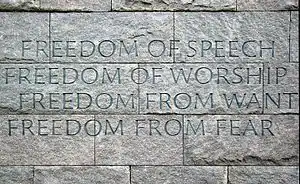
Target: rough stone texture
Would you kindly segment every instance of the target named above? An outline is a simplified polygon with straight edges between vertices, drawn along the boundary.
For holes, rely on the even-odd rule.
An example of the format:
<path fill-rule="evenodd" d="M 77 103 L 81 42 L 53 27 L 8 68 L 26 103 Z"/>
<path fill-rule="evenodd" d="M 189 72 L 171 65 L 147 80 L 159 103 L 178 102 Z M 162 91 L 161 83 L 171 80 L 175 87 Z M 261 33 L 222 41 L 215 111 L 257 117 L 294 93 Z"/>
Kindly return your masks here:
<path fill-rule="evenodd" d="M 112 129 L 107 125 L 102 127 L 103 131 L 107 128 L 107 134 L 102 133 L 96 137 L 95 147 L 96 155 L 96 164 L 105 165 L 182 165 L 182 159 L 182 117 L 180 116 L 165 116 L 149 115 L 147 116 L 96 116 L 96 120 L 103 122 L 108 119 L 111 125 Z M 118 125 L 119 120 L 123 120 L 123 135 L 121 135 L 121 127 L 120 125 L 114 136 L 111 130 L 115 130 Z M 138 127 L 144 127 L 142 128 L 136 128 Z M 156 129 L 153 127 L 159 127 Z"/>
<path fill-rule="evenodd" d="M 205 184 L 209 183 L 220 184 L 227 184 L 226 173 L 226 167 L 220 167 L 216 166 L 212 167 L 195 167 L 197 166 L 177 167 L 147 167 L 148 166 L 142 167 L 132 167 L 132 184 L 152 183 L 161 184 L 165 183 L 196 184 Z"/>
<path fill-rule="evenodd" d="M 147 81 L 143 83 L 147 76 L 144 70 L 140 70 L 140 84 L 140 113 L 168 113 L 191 114 L 245 114 L 249 113 L 254 114 L 260 114 L 262 111 L 262 79 L 263 69 L 262 64 L 214 64 L 181 64 L 155 64 L 144 65 L 140 64 L 140 68 L 145 68 L 149 74 Z M 260 69 L 261 77 L 249 77 L 249 84 L 247 84 L 247 67 L 250 74 L 259 74 L 259 67 Z M 186 81 L 182 74 L 183 70 L 185 73 Z M 243 79 L 242 80 L 234 74 L 240 75 Z M 234 68 L 241 68 L 234 71 Z M 226 76 L 225 79 L 220 76 Z M 259 102 L 257 103 L 249 103 L 251 102 Z"/>
<path fill-rule="evenodd" d="M 60 53 L 64 57 L 51 57 L 52 61 L 69 62 L 128 62 L 132 63 L 143 62 L 172 62 L 172 57 L 169 56 L 167 50 L 161 57 L 152 57 L 148 52 L 148 45 L 151 40 L 162 40 L 166 43 L 173 38 L 172 25 L 172 13 L 146 13 L 142 12 L 138 13 L 117 13 L 112 12 L 108 13 L 81 14 L 77 13 L 73 14 L 51 14 L 51 40 L 58 40 L 63 41 L 60 47 L 66 47 L 66 41 L 71 40 L 77 40 L 74 44 L 76 57 L 65 57 L 67 52 L 63 49 Z M 94 54 L 89 57 L 80 57 L 80 42 L 86 40 L 93 42 L 96 45 Z M 162 44 L 152 44 L 151 51 L 155 54 L 159 54 Z M 83 50 L 87 50 L 84 54 L 92 52 L 92 44 L 89 44 L 91 47 L 85 46 Z M 101 53 L 107 57 L 102 56 L 99 52 L 99 44 Z M 113 50 L 112 41 L 115 45 L 115 50 Z M 133 47 L 136 40 L 136 47 Z M 126 48 L 129 53 L 126 53 Z M 136 57 L 136 50 L 138 55 Z"/>
<path fill-rule="evenodd" d="M 262 10 L 266 11 L 271 10 L 294 10 L 299 8 L 299 5 L 298 0 L 246 0 L 248 1 L 242 0 L 237 0 L 237 9 L 238 11 L 249 10 Z"/>
<path fill-rule="evenodd" d="M 234 0 L 212 0 L 208 1 L 196 0 L 113 0 L 113 10 L 120 11 L 118 10 L 125 11 L 143 11 L 147 10 L 164 11 L 185 10 L 189 11 L 206 10 L 212 11 L 223 10 L 235 10 L 236 8 L 236 1 Z"/>
<path fill-rule="evenodd" d="M 221 12 L 217 13 L 203 12 L 198 13 L 192 12 L 182 12 L 178 13 L 175 13 L 175 39 L 180 41 L 177 46 L 175 62 L 231 62 L 235 61 L 250 62 L 265 62 L 269 61 L 276 62 L 289 62 L 289 45 L 288 41 L 289 19 L 289 12 Z M 272 50 L 263 50 L 261 58 L 259 44 L 262 40 L 262 47 L 272 47 L 272 41 L 274 41 L 274 57 L 272 57 Z M 249 57 L 243 54 L 242 49 L 244 42 L 252 40 L 257 41 L 254 43 L 250 43 L 246 44 L 245 49 L 246 54 L 257 57 Z M 201 49 L 202 44 L 204 49 L 208 47 L 208 42 L 201 43 L 206 40 L 211 42 L 212 46 L 208 51 L 204 51 L 202 56 Z M 240 57 L 230 57 L 229 48 L 229 41 L 238 41 L 238 43 L 234 42 L 232 43 L 232 55 L 238 56 Z M 226 56 L 224 57 L 216 57 L 216 41 L 225 41 L 223 42 L 218 42 L 218 48 L 225 48 L 223 49 L 218 49 L 217 56 Z M 196 50 L 196 55 L 193 49 L 189 48 L 188 41 L 194 41 L 189 44 Z"/>
<path fill-rule="evenodd" d="M 104 64 L 100 65 L 92 64 L 84 64 L 86 65 L 76 64 L 72 65 L 66 64 L 29 64 L 31 65 L 21 64 L 16 65 L 8 64 L 2 64 L 0 67 L 0 90 L 2 95 L 0 101 L 0 114 L 17 114 L 21 113 L 50 114 L 80 113 L 85 114 L 89 113 L 118 114 L 127 114 L 131 113 L 136 114 L 138 107 L 138 85 L 131 80 L 131 71 L 139 66 L 135 64 L 129 64 L 121 66 Z M 76 79 L 77 75 L 77 80 L 71 84 L 64 84 L 64 81 L 70 83 Z M 27 76 L 27 81 L 24 77 L 19 81 L 19 76 Z M 66 96 L 64 101 L 63 93 L 71 93 Z M 41 103 L 34 103 L 35 98 L 37 102 L 41 99 Z M 65 68 L 74 68 L 72 69 L 63 69 Z M 73 71 L 76 70 L 78 75 Z M 33 93 L 41 93 L 35 95 Z M 78 98 L 78 93 L 81 93 Z"/>
<path fill-rule="evenodd" d="M 243 0 L 211 0 L 206 2 L 198 0 L 109 0 L 101 1 L 73 0 L 42 0 L 38 1 L 18 0 L 0 0 L 0 11 L 87 11 L 84 13 L 42 13 L 0 12 L 0 184 L 42 184 L 149 183 L 181 183 L 185 184 L 202 183 L 243 183 L 280 183 L 297 184 L 299 177 L 299 55 L 299 17 L 299 13 L 295 11 L 286 11 L 298 9 L 298 1 Z M 75 68 L 79 72 L 78 79 L 74 84 L 62 84 L 63 68 Z M 88 93 L 93 97 L 92 106 L 81 109 L 77 106 L 76 93 Z M 20 93 L 42 93 L 46 96 L 40 104 L 29 98 L 20 109 Z M 246 94 L 243 105 L 238 106 L 235 101 L 229 108 L 223 94 L 232 95 L 236 93 L 239 100 Z M 259 57 L 258 41 L 263 41 L 263 46 L 268 46 L 275 40 L 275 57 L 271 56 L 270 51 L 263 50 L 263 57 Z M 224 11 L 218 12 L 126 12 L 86 13 L 89 11 L 110 11 L 112 1 L 114 11 Z M 151 48 L 155 54 L 161 52 L 160 40 L 164 42 L 165 50 L 162 56 L 154 57 L 149 54 L 148 45 L 152 40 L 159 41 Z M 98 108 L 95 101 L 108 105 L 110 98 L 94 99 L 99 93 L 112 94 L 112 104 L 105 108 Z M 272 94 L 275 102 L 277 93 L 281 93 L 280 108 L 268 101 L 265 94 Z M 199 78 L 195 78 L 195 73 L 201 67 L 212 71 L 212 80 L 207 84 L 201 84 L 197 80 L 205 81 L 209 76 L 208 70 L 198 72 Z M 211 41 L 212 48 L 201 56 L 201 41 Z M 255 75 L 260 68 L 263 70 L 260 83 L 258 77 L 252 77 L 247 84 L 247 68 Z M 276 83 L 276 69 L 287 68 L 287 74 Z M 243 42 L 255 40 L 245 48 L 246 52 L 258 56 L 248 57 L 241 51 Z M 92 70 L 82 75 L 83 71 L 92 68 L 98 71 L 97 82 L 91 84 L 82 80 L 93 81 L 95 76 Z M 213 93 L 213 107 L 202 106 L 210 93 Z M 109 82 L 119 67 L 121 74 L 120 81 Z M 179 71 L 184 71 L 186 76 L 192 70 L 188 84 L 182 75 L 175 81 Z M 77 135 L 67 135 L 67 119 L 74 123 L 70 127 L 71 134 L 80 130 Z M 63 98 L 62 93 L 73 93 L 72 102 Z M 104 55 L 110 55 L 112 40 L 116 49 L 112 56 L 101 56 L 100 48 Z M 174 38 L 179 40 L 173 51 L 170 42 Z M 230 41 L 234 42 L 233 54 L 239 57 L 230 56 Z M 26 50 L 22 57 L 22 41 L 27 41 Z M 167 92 L 170 96 L 170 108 L 165 101 Z M 189 100 L 185 94 L 191 95 L 192 103 L 185 107 Z M 145 69 L 133 74 L 133 70 L 139 67 Z M 298 93 L 290 99 L 285 93 Z M 225 53 L 225 57 L 215 57 L 216 53 Z M 147 93 L 152 95 L 148 101 L 151 107 L 147 107 Z M 81 51 L 82 43 L 95 45 L 94 49 L 85 44 Z M 64 100 L 67 104 L 72 109 L 64 109 Z M 202 105 L 197 98 L 197 94 L 202 96 Z M 236 10 L 255 12 L 223 12 Z M 51 75 L 50 68 L 59 70 Z M 66 79 L 72 79 L 76 74 L 72 73 Z M 14 128 L 9 131 L 9 119 Z M 84 106 L 85 96 L 79 104 Z M 134 44 L 136 42 L 138 55 L 135 52 Z M 215 44 L 221 42 L 218 51 Z M 110 77 L 106 76 L 104 69 L 108 71 Z M 50 98 L 49 93 L 58 93 Z M 190 56 L 195 50 L 197 56 Z M 82 56 L 89 55 L 89 51 L 95 52 L 90 56 Z M 107 43 L 98 48 L 103 41 Z M 37 50 L 40 45 L 44 50 Z M 173 102 L 176 95 L 178 101 Z M 172 71 L 176 73 L 174 78 Z"/>
<path fill-rule="evenodd" d="M 0 54 L 0 62 L 8 62 L 10 63 L 22 61 L 22 62 L 26 62 L 26 60 L 30 60 L 31 62 L 36 61 L 40 62 L 49 60 L 47 56 L 43 53 L 41 51 L 37 57 L 34 47 L 36 49 L 36 41 L 43 40 L 48 42 L 49 32 L 49 17 L 48 13 L 38 13 L 0 12 L 0 43 L 1 47 Z M 26 54 L 24 51 L 24 56 L 22 56 L 22 41 L 26 40 L 31 40 L 26 47 L 31 47 L 31 50 L 26 50 Z M 45 50 L 47 51 L 47 47 Z"/>
<path fill-rule="evenodd" d="M 291 62 L 295 62 L 299 63 L 299 12 L 292 11 L 291 14 L 291 28 L 290 33 L 291 45 L 290 43 L 291 49 L 291 56 L 290 60 Z"/>
<path fill-rule="evenodd" d="M 291 63 L 275 64 L 269 63 L 265 65 L 265 71 L 264 78 L 265 76 L 264 87 L 264 113 L 299 113 L 299 63 Z"/>
<path fill-rule="evenodd" d="M 111 0 L 92 1 L 88 0 L 71 0 L 73 1 L 67 0 L 0 0 L 0 10 L 39 10 L 54 11 L 52 10 L 61 11 L 110 11 L 111 9 Z"/>
<path fill-rule="evenodd" d="M 282 184 L 286 183 L 293 184 L 299 184 L 299 167 L 282 167 L 284 166 L 278 167 L 272 166 L 268 167 L 250 166 L 246 167 L 244 166 L 240 166 L 238 167 L 229 167 L 229 183 L 232 184 L 239 184 L 243 183 L 244 184 L 263 183 Z"/>
<path fill-rule="evenodd" d="M 93 120 L 93 116 L 55 116 L 57 115 L 45 116 L 22 115 L 18 116 L 9 115 L 5 116 L 0 116 L 1 120 L 0 121 L 0 165 L 66 165 L 93 164 L 93 158 L 94 138 L 86 134 L 84 130 L 84 123 L 91 119 Z M 82 129 L 77 135 L 71 136 L 66 136 L 66 119 L 71 120 L 76 120 L 81 123 Z M 26 120 L 24 122 L 25 127 L 31 126 L 29 120 L 33 122 L 31 130 L 34 134 L 33 136 L 29 130 L 25 128 L 25 135 L 22 135 L 22 120 Z M 76 123 L 70 123 L 69 129 L 71 133 L 75 133 L 78 129 Z M 11 136 L 9 136 L 9 120 L 13 120 L 10 126 L 17 127 L 17 129 L 11 129 Z M 53 135 L 53 120 L 62 120 L 60 121 L 56 121 L 54 125 L 61 128 L 55 128 L 54 133 L 63 135 Z M 43 121 L 40 124 L 40 134 L 49 134 L 47 135 L 38 135 L 39 128 L 38 120 L 48 120 L 47 122 Z M 86 126 L 88 131 L 92 131 L 90 126 Z M 48 128 L 43 128 L 45 126 Z"/>
<path fill-rule="evenodd" d="M 85 166 L 71 167 L 61 167 L 53 166 L 51 167 L 36 167 L 35 172 L 35 184 L 75 184 L 73 183 L 80 184 L 85 184 L 106 183 L 125 184 L 129 184 L 129 167 L 121 167 L 117 166 L 109 167 L 89 167 Z"/>
<path fill-rule="evenodd" d="M 81 11 L 110 11 L 111 9 L 111 0 L 100 0 L 102 1 L 94 0 L 95 1 L 87 0 L 45 0 L 41 0 L 41 7 L 42 9 L 51 10 L 59 10 L 68 11 L 72 10 Z"/>
<path fill-rule="evenodd" d="M 23 167 L 11 166 L 13 167 L 3 166 L 5 167 L 0 167 L 0 183 L 7 184 L 33 184 L 33 168 L 31 167 Z"/>
<path fill-rule="evenodd" d="M 297 115 L 270 115 L 254 116 L 256 115 L 242 116 L 233 115 L 231 116 L 185 116 L 184 120 L 185 124 L 185 133 L 184 137 L 185 153 L 185 165 L 295 165 L 299 164 L 299 144 L 299 119 Z M 269 130 L 275 135 L 273 136 L 266 128 L 262 137 L 262 126 L 269 127 L 270 123 L 265 121 L 263 125 L 261 120 L 269 120 L 273 123 Z M 248 126 L 249 120 L 251 120 L 256 131 L 257 135 L 252 130 L 251 124 Z M 219 128 L 219 136 L 217 133 L 217 120 L 219 120 L 219 126 L 224 128 Z M 240 127 L 238 128 L 231 128 L 230 120 L 240 120 L 238 121 L 232 121 L 232 127 Z M 205 135 L 203 135 L 203 129 L 200 121 L 203 120 L 204 131 Z M 247 128 L 248 130 L 244 135 L 244 133 Z M 192 125 L 194 129 L 194 132 L 191 126 Z"/>
<path fill-rule="evenodd" d="M 40 4 L 39 1 L 40 0 L 0 0 L 0 10 L 35 10 L 39 9 Z"/>

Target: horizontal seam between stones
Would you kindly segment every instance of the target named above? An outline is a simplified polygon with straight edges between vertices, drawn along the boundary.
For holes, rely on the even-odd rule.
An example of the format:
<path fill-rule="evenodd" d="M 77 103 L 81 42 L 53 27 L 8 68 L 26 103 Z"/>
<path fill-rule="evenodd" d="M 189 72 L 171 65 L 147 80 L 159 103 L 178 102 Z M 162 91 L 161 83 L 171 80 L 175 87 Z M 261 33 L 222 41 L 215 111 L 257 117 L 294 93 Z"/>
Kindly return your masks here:
<path fill-rule="evenodd" d="M 183 64 L 187 65 L 190 64 L 259 64 L 270 63 L 268 62 L 188 62 L 184 63 L 176 62 L 135 62 L 137 63 L 131 62 L 133 63 L 127 62 L 116 62 L 112 63 L 108 62 L 15 62 L 11 61 L 13 62 L 0 62 L 0 65 L 19 64 L 56 64 L 60 65 L 67 64 L 113 64 L 111 65 L 118 64 L 134 65 L 141 64 L 176 64 L 174 65 Z M 290 63 L 291 62 L 287 62 L 285 63 Z M 284 63 L 286 62 L 282 62 Z"/>
<path fill-rule="evenodd" d="M 118 115 L 133 116 L 144 116 L 155 115 L 159 116 L 174 115 L 179 116 L 183 115 L 190 116 L 216 116 L 227 115 L 231 115 L 240 116 L 238 115 L 245 116 L 255 116 L 274 115 L 299 115 L 299 113 L 279 113 L 275 114 L 270 113 L 258 114 L 204 114 L 206 113 L 201 114 L 197 114 L 171 113 L 153 113 L 129 114 L 115 113 L 111 113 L 103 114 L 99 115 L 99 112 L 95 113 L 96 114 L 80 113 L 71 113 L 73 112 L 68 113 L 64 112 L 64 114 L 54 114 L 56 113 L 50 114 L 43 113 L 45 114 L 36 114 L 32 113 L 28 114 L 22 113 L 8 114 L 10 113 L 0 114 L 0 116 L 24 116 L 28 115 L 39 116 L 70 116 L 68 115 L 75 116 L 79 115 L 96 116 L 114 116 Z"/>
<path fill-rule="evenodd" d="M 107 165 L 102 165 L 98 164 L 94 165 L 93 164 L 87 165 L 58 165 L 60 164 L 55 165 L 51 164 L 53 165 L 0 165 L 0 167 L 57 167 L 55 166 L 60 167 L 115 167 L 113 166 L 120 167 L 129 167 L 127 166 L 136 167 L 229 167 L 227 166 L 234 167 L 299 167 L 299 165 L 258 165 L 179 165 L 181 164 L 175 165 L 151 165 L 147 164 L 143 165 L 139 164 L 140 165 L 134 165 L 130 164 L 126 165 L 111 165 L 113 164 Z"/>
<path fill-rule="evenodd" d="M 20 12 L 29 13 L 27 12 L 36 13 L 135 13 L 139 12 L 144 13 L 152 13 L 150 12 L 157 13 L 169 13 L 178 12 L 191 13 L 196 12 L 194 13 L 205 12 L 217 13 L 224 12 L 232 13 L 247 12 L 284 12 L 295 11 L 299 11 L 299 9 L 283 10 L 242 10 L 238 11 L 228 10 L 173 10 L 175 11 L 169 10 L 151 10 L 147 11 L 143 10 L 138 10 L 118 11 L 115 10 L 111 11 L 107 10 L 99 11 L 95 11 L 71 10 L 31 10 L 11 9 L 1 9 L 0 12 Z"/>

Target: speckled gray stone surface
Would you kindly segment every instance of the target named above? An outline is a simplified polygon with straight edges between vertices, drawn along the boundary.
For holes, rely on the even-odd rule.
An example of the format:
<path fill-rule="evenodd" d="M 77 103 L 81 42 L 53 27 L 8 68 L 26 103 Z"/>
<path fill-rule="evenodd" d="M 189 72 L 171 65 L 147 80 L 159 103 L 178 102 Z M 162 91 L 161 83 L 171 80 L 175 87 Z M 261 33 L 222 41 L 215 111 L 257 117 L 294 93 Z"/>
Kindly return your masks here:
<path fill-rule="evenodd" d="M 236 4 L 235 0 L 213 0 L 209 1 L 195 0 L 113 0 L 112 5 L 113 10 L 120 11 L 147 11 L 151 10 L 160 11 L 168 11 L 181 10 L 192 11 L 207 10 L 211 11 L 230 10 L 235 10 L 236 6 Z"/>
<path fill-rule="evenodd" d="M 75 57 L 66 57 L 66 49 L 59 50 L 56 55 L 61 55 L 61 57 L 52 57 L 50 61 L 69 62 L 108 62 L 112 63 L 119 62 L 127 63 L 148 62 L 173 62 L 172 58 L 167 50 L 159 57 L 154 57 L 149 54 L 148 47 L 149 45 L 151 52 L 155 55 L 160 55 L 163 50 L 163 44 L 155 42 L 152 44 L 149 43 L 153 40 L 161 40 L 167 43 L 169 40 L 173 39 L 173 30 L 172 26 L 173 20 L 172 13 L 164 13 L 160 12 L 154 13 L 136 12 L 132 13 L 121 12 L 123 13 L 108 12 L 110 13 L 101 13 L 85 14 L 81 13 L 59 14 L 51 14 L 51 40 L 62 41 L 61 43 L 54 43 L 59 47 L 65 48 L 68 40 L 72 40 L 77 42 L 71 44 L 75 49 L 74 53 Z M 81 57 L 81 47 L 82 49 L 83 55 L 88 57 Z M 80 41 L 89 41 L 83 43 Z"/>
<path fill-rule="evenodd" d="M 140 89 L 140 113 L 167 113 L 190 114 L 229 114 L 233 113 L 242 114 L 253 113 L 258 114 L 262 112 L 262 77 L 263 69 L 262 64 L 247 64 L 243 63 L 237 64 L 218 64 L 212 63 L 208 64 L 202 63 L 196 64 L 179 64 L 140 64 Z M 259 76 L 248 76 L 254 74 Z"/>
<path fill-rule="evenodd" d="M 5 10 L 28 10 L 33 11 L 37 10 L 56 11 L 127 11 L 237 11 L 235 10 L 241 11 L 264 10 L 262 11 L 275 10 L 295 10 L 299 8 L 299 4 L 297 0 L 252 0 L 248 1 L 238 0 L 213 0 L 209 1 L 195 0 L 126 0 L 103 0 L 99 1 L 77 0 L 70 1 L 66 0 L 0 0 L 0 9 Z"/>
<path fill-rule="evenodd" d="M 294 0 L 138 0 L 108 0 L 100 1 L 90 0 L 0 0 L 0 107 L 0 184 L 90 184 L 101 183 L 140 184 L 165 183 L 202 184 L 212 183 L 225 184 L 298 184 L 299 174 L 299 24 L 298 1 Z"/>
<path fill-rule="evenodd" d="M 38 0 L 0 0 L 0 10 L 36 10 L 38 9 L 40 5 L 40 1 Z"/>
<path fill-rule="evenodd" d="M 182 165 L 182 151 L 183 153 L 182 140 L 183 131 L 182 124 L 182 116 L 167 116 L 149 115 L 147 116 L 96 116 L 96 119 L 104 124 L 102 128 L 103 132 L 96 137 L 95 144 L 96 164 L 103 165 Z M 109 124 L 105 123 L 108 119 Z M 123 123 L 119 123 L 121 119 Z"/>
<path fill-rule="evenodd" d="M 137 114 L 138 106 L 138 86 L 131 78 L 131 74 L 134 68 L 138 68 L 138 64 L 129 64 L 121 66 L 105 64 L 100 65 L 94 64 L 87 64 L 83 65 L 79 64 L 72 65 L 68 64 L 29 64 L 31 65 L 21 64 L 16 65 L 10 64 L 2 64 L 0 67 L 0 81 L 1 85 L 0 88 L 2 95 L 0 102 L 0 114 L 4 114 L 8 113 L 13 114 L 25 113 L 28 114 L 32 113 L 39 114 L 62 114 L 66 113 L 69 114 L 74 112 L 84 114 L 96 112 L 106 114 Z M 27 76 L 24 78 L 20 77 L 20 76 Z"/>
<path fill-rule="evenodd" d="M 73 1 L 67 0 L 40 0 L 41 5 L 41 9 L 52 10 L 74 11 L 110 11 L 111 9 L 111 0 L 103 0 L 99 1 L 95 0 L 71 0 Z"/>
<path fill-rule="evenodd" d="M 265 77 L 264 86 L 264 113 L 299 113 L 299 79 L 295 76 L 299 75 L 299 63 L 280 63 L 282 64 L 266 63 L 264 72 L 265 70 L 264 79 Z"/>
<path fill-rule="evenodd" d="M 293 62 L 299 63 L 299 12 L 293 11 L 291 13 L 291 28 L 290 33 L 291 45 L 291 56 L 290 61 Z"/>
<path fill-rule="evenodd" d="M 0 167 L 0 183 L 3 184 L 33 184 L 34 177 L 33 172 L 33 167 L 9 166 Z"/>
<path fill-rule="evenodd" d="M 49 49 L 41 42 L 39 42 L 40 47 L 45 49 L 45 53 L 41 51 L 37 53 L 35 49 L 38 41 L 48 41 L 49 33 L 49 13 L 43 13 L 5 12 L 0 12 L 0 42 L 1 46 L 0 55 L 0 61 L 9 63 L 20 62 L 48 62 Z M 22 46 L 28 48 L 32 48 L 23 52 L 22 52 Z M 23 41 L 29 41 L 27 42 L 21 42 Z"/>
<path fill-rule="evenodd" d="M 161 166 L 153 167 L 141 166 L 137 167 L 133 166 L 132 169 L 132 184 L 156 183 L 158 184 L 169 183 L 192 184 L 205 184 L 209 183 L 220 184 L 226 184 L 227 180 L 226 176 L 227 174 L 226 167 L 217 167 L 219 166 L 211 167 L 205 167 L 207 166 L 202 167 L 190 166 L 184 167 L 180 166 L 176 167 L 172 166 L 166 167 Z"/>
<path fill-rule="evenodd" d="M 265 115 L 257 116 L 253 115 L 245 116 L 185 116 L 184 120 L 185 124 L 184 147 L 185 145 L 185 164 L 188 165 L 295 165 L 299 164 L 299 144 L 299 119 L 297 115 L 277 115 L 269 116 Z"/>
<path fill-rule="evenodd" d="M 118 166 L 108 167 L 104 166 L 92 167 L 83 166 L 73 167 L 61 167 L 54 166 L 50 167 L 35 167 L 35 184 L 75 184 L 73 183 L 80 184 L 87 184 L 104 183 L 125 184 L 129 184 L 129 167 L 122 167 Z"/>
<path fill-rule="evenodd" d="M 175 51 L 176 53 L 175 61 L 178 62 L 265 62 L 269 61 L 276 62 L 289 62 L 289 12 L 241 12 L 237 13 L 233 12 L 221 12 L 217 13 L 203 12 L 199 13 L 191 12 L 181 12 L 179 13 L 175 13 L 175 39 L 181 41 L 177 44 L 179 49 Z M 262 48 L 270 48 L 268 49 L 260 49 Z"/>
<path fill-rule="evenodd" d="M 266 167 L 252 166 L 248 167 L 242 166 L 238 166 L 240 167 L 229 167 L 229 183 L 232 184 L 239 184 L 244 183 L 242 184 L 264 183 L 281 184 L 285 183 L 294 184 L 298 184 L 299 182 L 299 167 L 282 167 L 284 166 L 278 167 L 274 166 Z"/>
<path fill-rule="evenodd" d="M 10 116 L 0 116 L 0 156 L 0 165 L 81 165 L 79 164 L 85 165 L 94 163 L 93 158 L 94 139 L 92 136 L 88 136 L 86 132 L 92 132 L 89 122 L 86 127 L 83 125 L 90 120 L 93 120 L 93 116 L 59 116 L 55 115 L 45 116 L 22 115 L 18 116 L 8 115 Z"/>
<path fill-rule="evenodd" d="M 111 9 L 111 0 L 92 1 L 90 0 L 71 0 L 73 1 L 65 0 L 0 0 L 0 10 L 4 10 L 35 11 L 110 11 Z"/>
<path fill-rule="evenodd" d="M 249 10 L 265 10 L 263 11 L 272 10 L 294 10 L 299 8 L 299 4 L 298 0 L 245 0 L 237 0 L 237 9 L 238 11 Z"/>

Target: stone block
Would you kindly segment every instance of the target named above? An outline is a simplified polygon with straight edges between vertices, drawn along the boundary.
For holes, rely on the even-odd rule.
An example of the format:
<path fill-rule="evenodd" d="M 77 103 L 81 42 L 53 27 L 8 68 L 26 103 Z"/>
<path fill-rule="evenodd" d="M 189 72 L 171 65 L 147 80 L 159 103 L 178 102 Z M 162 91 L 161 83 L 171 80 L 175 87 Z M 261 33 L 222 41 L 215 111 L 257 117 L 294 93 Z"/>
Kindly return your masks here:
<path fill-rule="evenodd" d="M 166 113 L 189 114 L 261 114 L 263 105 L 262 96 L 263 69 L 262 64 L 221 64 L 213 63 L 189 64 L 177 63 L 175 64 L 140 64 L 140 72 L 139 76 L 134 76 L 134 79 L 139 80 L 140 98 L 140 113 L 146 114 L 149 113 Z"/>
<path fill-rule="evenodd" d="M 96 120 L 101 123 L 102 129 L 95 141 L 96 160 L 96 164 L 103 165 L 182 165 L 182 137 L 183 133 L 182 124 L 182 116 L 161 116 L 157 115 L 139 116 L 105 116 L 97 115 Z M 100 126 L 98 123 L 96 129 L 99 133 Z"/>
<path fill-rule="evenodd" d="M 257 10 L 265 11 L 276 10 L 294 10 L 299 8 L 298 0 L 246 0 L 248 1 L 242 0 L 237 0 L 237 9 L 238 11 Z"/>
<path fill-rule="evenodd" d="M 46 167 L 40 166 L 35 168 L 35 184 L 75 184 L 73 183 L 80 184 L 107 183 L 124 184 L 129 184 L 129 167 L 109 166 L 111 167 L 99 166 L 78 166 L 74 167 L 62 166 L 63 167 L 56 166 Z"/>
<path fill-rule="evenodd" d="M 185 133 L 184 137 L 185 157 L 185 165 L 295 165 L 299 164 L 299 158 L 298 154 L 299 150 L 299 117 L 296 115 L 262 115 L 258 116 L 254 115 L 242 116 L 234 115 L 228 116 L 185 116 L 184 121 Z"/>
<path fill-rule="evenodd" d="M 155 183 L 159 184 L 166 183 L 194 184 L 204 184 L 208 183 L 221 184 L 227 184 L 226 175 L 226 167 L 215 166 L 211 167 L 201 166 L 203 167 L 193 166 L 184 166 L 186 167 L 179 166 L 173 167 L 175 166 L 170 166 L 166 167 L 162 166 L 132 166 L 132 183 L 140 184 L 143 183 Z"/>
<path fill-rule="evenodd" d="M 11 64 L 2 64 L 0 67 L 0 82 L 0 88 L 2 96 L 0 100 L 0 113 L 5 114 L 9 113 L 11 114 L 24 113 L 28 114 L 32 113 L 39 114 L 55 114 L 73 113 L 82 114 L 93 113 L 130 114 L 136 114 L 138 107 L 138 86 L 131 78 L 131 72 L 138 66 L 135 64 L 129 64 L 120 66 L 116 65 L 106 64 L 99 65 L 93 64 L 76 64 L 72 65 L 68 64 L 19 64 L 15 65 Z"/>
<path fill-rule="evenodd" d="M 299 182 L 299 168 L 297 167 L 291 167 L 293 166 L 287 167 L 282 166 L 280 167 L 272 166 L 268 167 L 258 166 L 239 166 L 235 167 L 230 167 L 229 170 L 229 180 L 230 184 L 237 184 L 244 183 L 242 184 L 260 183 L 264 183 L 281 184 L 281 183 L 298 184 Z"/>
<path fill-rule="evenodd" d="M 4 116 L 0 115 L 0 148 L 1 146 L 0 155 L 0 165 L 89 165 L 94 163 L 94 137 L 89 135 L 94 133 L 94 128 L 90 126 L 93 125 L 94 117 L 92 116 L 68 116 L 48 115 L 50 116 L 42 115 L 38 116 L 30 115 L 18 115 L 20 116 L 8 115 Z"/>
<path fill-rule="evenodd" d="M 299 63 L 284 63 L 280 64 L 268 63 L 264 65 L 264 79 L 265 77 L 264 85 L 264 113 L 299 113 Z"/>
<path fill-rule="evenodd" d="M 162 0 L 164 1 L 158 0 L 130 0 L 132 1 L 126 0 L 113 0 L 112 6 L 113 4 L 113 10 L 120 11 L 176 11 L 180 10 L 189 11 L 200 11 L 204 10 L 213 11 L 222 11 L 220 10 L 227 11 L 229 10 L 234 11 L 236 8 L 236 4 L 235 0 L 213 0 L 209 1 L 195 0 Z"/>
<path fill-rule="evenodd" d="M 299 63 L 299 12 L 295 11 L 292 11 L 291 14 L 291 22 L 290 39 L 291 43 L 290 44 L 290 61 L 293 62 Z"/>
<path fill-rule="evenodd" d="M 179 12 L 175 14 L 175 40 L 179 40 L 176 47 L 178 48 L 175 52 L 175 61 L 178 62 L 263 62 L 289 62 L 289 32 L 289 12 L 221 12 L 217 13 L 205 12 Z"/>
<path fill-rule="evenodd" d="M 33 167 L 29 167 L 11 166 L 7 166 L 1 167 L 0 165 L 0 183 L 7 184 L 17 184 L 15 183 L 22 184 L 33 184 Z"/>
<path fill-rule="evenodd" d="M 0 0 L 0 10 L 38 10 L 40 6 L 40 1 L 38 0 Z"/>
<path fill-rule="evenodd" d="M 0 62 L 14 63 L 15 62 L 49 62 L 49 48 L 47 45 L 49 37 L 49 14 L 47 13 L 10 12 L 9 12 L 0 12 L 0 43 L 1 47 L 0 54 Z"/>
<path fill-rule="evenodd" d="M 91 63 L 95 62 L 116 63 L 158 62 L 172 62 L 173 60 L 169 53 L 167 43 L 173 39 L 173 20 L 172 13 L 167 13 L 123 12 L 119 13 L 111 12 L 105 13 L 75 13 L 63 14 L 59 13 L 51 15 L 51 47 L 52 53 L 51 61 L 62 62 L 85 62 Z"/>
<path fill-rule="evenodd" d="M 73 1 L 65 0 L 40 0 L 41 2 L 41 7 L 42 9 L 51 10 L 70 11 L 110 11 L 111 9 L 111 0 L 103 0 L 99 1 L 95 0 L 94 1 L 88 0 L 71 0 Z"/>

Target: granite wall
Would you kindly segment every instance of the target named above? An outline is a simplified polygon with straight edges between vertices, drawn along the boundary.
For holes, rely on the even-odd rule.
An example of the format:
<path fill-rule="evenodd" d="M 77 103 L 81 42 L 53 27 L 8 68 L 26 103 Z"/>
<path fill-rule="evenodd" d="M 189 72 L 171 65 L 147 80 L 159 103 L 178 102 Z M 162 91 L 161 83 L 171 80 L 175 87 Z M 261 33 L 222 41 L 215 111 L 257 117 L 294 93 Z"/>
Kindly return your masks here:
<path fill-rule="evenodd" d="M 99 183 L 142 184 L 146 183 L 203 184 L 299 184 L 299 1 L 293 0 L 100 0 L 0 0 L 0 184 L 92 184 Z"/>

